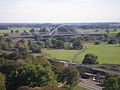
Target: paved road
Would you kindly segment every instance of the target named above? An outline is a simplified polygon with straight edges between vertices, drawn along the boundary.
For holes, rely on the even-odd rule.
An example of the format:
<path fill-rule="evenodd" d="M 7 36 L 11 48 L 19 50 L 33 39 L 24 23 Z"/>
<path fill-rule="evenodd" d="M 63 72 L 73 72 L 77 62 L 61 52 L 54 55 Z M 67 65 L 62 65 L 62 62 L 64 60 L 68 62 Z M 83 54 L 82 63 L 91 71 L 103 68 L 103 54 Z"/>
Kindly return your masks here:
<path fill-rule="evenodd" d="M 81 83 L 80 81 L 78 85 L 82 86 L 90 90 L 102 90 L 103 87 L 97 85 L 101 83 L 97 82 L 95 82 L 91 80 L 85 79 L 81 79 Z"/>
<path fill-rule="evenodd" d="M 49 59 L 47 60 L 57 62 L 64 61 L 68 63 L 73 65 L 86 67 L 91 68 L 94 70 L 100 71 L 108 73 L 112 75 L 118 75 L 116 76 L 120 77 L 120 71 L 110 70 L 102 68 L 93 67 L 89 65 L 87 65 L 76 63 L 72 63 L 68 61 L 64 60 L 51 59 Z"/>
<path fill-rule="evenodd" d="M 77 66 L 81 66 L 91 68 L 94 70 L 101 71 L 108 73 L 112 75 L 118 75 L 116 76 L 120 77 L 120 71 L 110 70 L 102 68 L 93 67 L 89 65 L 80 64 L 76 64 Z"/>

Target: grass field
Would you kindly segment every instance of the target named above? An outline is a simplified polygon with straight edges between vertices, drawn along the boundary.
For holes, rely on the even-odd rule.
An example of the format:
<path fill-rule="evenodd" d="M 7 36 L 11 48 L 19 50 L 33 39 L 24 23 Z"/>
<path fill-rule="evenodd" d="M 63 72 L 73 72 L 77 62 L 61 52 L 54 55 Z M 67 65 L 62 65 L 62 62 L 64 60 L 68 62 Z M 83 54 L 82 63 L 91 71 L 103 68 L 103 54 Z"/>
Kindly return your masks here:
<path fill-rule="evenodd" d="M 10 28 L 7 30 L 0 30 L 0 34 L 10 33 L 11 30 L 15 31 L 18 30 L 19 32 L 23 32 L 24 30 L 28 32 L 30 32 L 28 31 L 32 28 Z M 35 30 L 39 30 L 39 28 L 35 28 Z"/>
<path fill-rule="evenodd" d="M 80 62 L 80 64 L 83 59 L 85 54 L 90 53 L 94 54 L 98 56 L 98 61 L 101 63 L 116 64 L 120 64 L 120 47 L 117 46 L 120 46 L 116 44 L 112 45 L 110 45 L 103 43 L 105 44 L 95 45 L 89 43 L 84 45 L 88 48 L 87 49 L 85 52 L 83 52 L 76 57 L 75 62 Z M 74 56 L 81 51 L 79 50 L 67 50 L 59 49 L 61 50 L 57 49 L 52 49 L 54 50 L 46 50 L 46 52 L 52 56 L 54 58 L 66 60 L 72 61 Z"/>
<path fill-rule="evenodd" d="M 51 57 L 64 60 L 70 60 L 68 61 L 73 60 L 73 58 L 76 54 L 80 52 L 79 50 L 71 50 L 57 49 L 52 49 L 44 51 L 52 56 Z"/>
<path fill-rule="evenodd" d="M 28 33 L 31 28 L 9 28 L 9 30 L 0 30 L 0 34 L 9 33 L 10 33 L 11 30 L 16 31 L 14 30 L 19 30 L 19 32 L 23 32 L 25 29 Z M 105 30 L 107 29 L 99 29 L 98 28 L 99 32 L 95 32 L 96 29 L 79 29 L 85 33 L 89 34 L 100 33 L 106 33 Z M 120 32 L 120 29 L 117 29 L 117 31 L 113 31 L 113 29 L 109 29 L 110 33 L 116 33 Z M 39 28 L 35 28 L 35 30 L 39 30 Z"/>
<path fill-rule="evenodd" d="M 82 29 L 80 30 L 87 34 L 98 34 L 99 32 L 99 34 L 103 33 L 107 33 L 106 30 L 107 29 L 98 29 L 100 31 L 96 32 L 95 31 L 96 29 L 86 29 L 84 30 Z M 113 29 L 109 29 L 110 33 L 119 33 L 120 31 L 120 29 L 117 29 L 117 31 L 113 31 Z"/>

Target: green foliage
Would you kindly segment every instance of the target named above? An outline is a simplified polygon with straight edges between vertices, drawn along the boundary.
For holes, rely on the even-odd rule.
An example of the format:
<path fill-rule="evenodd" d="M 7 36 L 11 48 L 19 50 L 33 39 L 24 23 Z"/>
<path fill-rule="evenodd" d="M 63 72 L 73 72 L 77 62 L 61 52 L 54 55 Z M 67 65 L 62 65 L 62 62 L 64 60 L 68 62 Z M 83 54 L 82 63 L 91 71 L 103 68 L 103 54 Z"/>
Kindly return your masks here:
<path fill-rule="evenodd" d="M 34 87 L 39 86 L 37 87 L 44 86 L 56 86 L 57 83 L 56 78 L 56 77 L 51 69 L 51 66 L 44 66 L 44 65 L 40 63 L 37 63 L 33 64 L 25 64 L 21 66 L 15 71 L 14 71 L 9 75 L 7 83 L 8 88 L 13 88 L 14 90 L 19 87 L 24 85 L 27 86 Z"/>
<path fill-rule="evenodd" d="M 97 58 L 99 58 L 95 55 L 91 54 L 86 54 L 82 62 L 82 64 L 98 64 Z"/>
<path fill-rule="evenodd" d="M 50 40 L 46 40 L 45 43 L 45 48 L 51 48 L 52 46 L 52 44 Z"/>
<path fill-rule="evenodd" d="M 9 50 L 9 47 L 7 43 L 5 42 L 1 42 L 0 45 L 0 49 L 5 50 Z"/>
<path fill-rule="evenodd" d="M 0 72 L 4 73 L 4 74 L 8 75 L 14 70 L 16 70 L 17 66 L 18 66 L 20 65 L 16 64 L 16 62 L 12 60 L 8 60 L 3 58 L 0 58 Z"/>
<path fill-rule="evenodd" d="M 32 33 L 36 32 L 34 31 L 36 30 L 32 28 L 30 31 Z"/>
<path fill-rule="evenodd" d="M 64 41 L 58 40 L 57 39 L 55 46 L 55 48 L 60 49 L 64 48 Z"/>
<path fill-rule="evenodd" d="M 29 47 L 32 52 L 35 53 L 41 53 L 42 51 L 41 50 L 41 46 L 35 44 L 33 45 L 32 45 Z"/>
<path fill-rule="evenodd" d="M 65 42 L 64 44 L 64 48 L 70 50 L 68 49 L 73 49 L 72 43 L 68 42 Z"/>
<path fill-rule="evenodd" d="M 52 65 L 53 63 L 52 68 L 52 69 L 57 77 L 57 81 L 60 82 L 64 81 L 63 80 L 63 76 L 62 78 L 63 74 L 63 71 L 66 67 L 62 64 L 58 62 L 53 62 Z"/>
<path fill-rule="evenodd" d="M 66 85 L 70 85 L 72 87 L 76 86 L 78 84 L 79 78 L 79 71 L 74 67 L 68 67 L 63 70 L 62 78 L 62 82 L 66 82 Z"/>
<path fill-rule="evenodd" d="M 78 39 L 79 40 L 76 39 L 73 43 L 73 48 L 76 49 L 80 49 L 80 51 L 83 47 L 83 46 L 80 40 Z"/>
<path fill-rule="evenodd" d="M 102 90 L 120 90 L 120 78 L 115 76 L 108 76 L 106 80 L 104 82 L 105 88 Z"/>
<path fill-rule="evenodd" d="M 109 35 L 108 34 L 104 34 L 104 38 L 109 38 Z"/>
<path fill-rule="evenodd" d="M 114 44 L 118 43 L 114 40 L 112 39 L 108 41 L 108 44 Z"/>
<path fill-rule="evenodd" d="M 60 82 L 65 83 L 65 85 L 70 85 L 72 87 L 76 86 L 78 84 L 79 78 L 79 72 L 76 68 L 71 66 L 67 67 L 66 67 L 62 64 L 58 62 L 51 63 L 54 65 L 52 65 L 53 67 L 52 66 L 54 73 L 55 71 L 55 73 L 57 77 L 57 81 Z"/>
<path fill-rule="evenodd" d="M 1 72 L 0 74 L 0 90 L 6 90 L 5 83 L 5 77 Z"/>
<path fill-rule="evenodd" d="M 96 40 L 95 45 L 99 45 L 101 43 L 97 41 Z"/>

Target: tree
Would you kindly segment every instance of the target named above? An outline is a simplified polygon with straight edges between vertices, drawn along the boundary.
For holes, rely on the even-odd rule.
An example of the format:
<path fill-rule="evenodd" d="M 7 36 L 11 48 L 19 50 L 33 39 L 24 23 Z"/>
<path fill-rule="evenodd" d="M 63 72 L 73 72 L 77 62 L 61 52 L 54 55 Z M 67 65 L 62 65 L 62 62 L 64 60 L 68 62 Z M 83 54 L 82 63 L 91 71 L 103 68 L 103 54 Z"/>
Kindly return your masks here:
<path fill-rule="evenodd" d="M 105 32 L 109 33 L 111 32 L 107 29 L 106 28 Z"/>
<path fill-rule="evenodd" d="M 98 64 L 97 58 L 99 58 L 95 55 L 91 54 L 86 54 L 82 62 L 82 64 Z"/>
<path fill-rule="evenodd" d="M 105 85 L 105 89 L 104 87 L 103 90 L 120 90 L 120 78 L 115 76 L 108 76 L 105 80 L 103 84 Z"/>
<path fill-rule="evenodd" d="M 14 31 L 12 30 L 9 32 L 14 33 Z"/>
<path fill-rule="evenodd" d="M 97 41 L 96 40 L 95 45 L 99 45 L 101 43 Z"/>
<path fill-rule="evenodd" d="M 32 57 L 29 53 L 25 48 L 19 48 L 21 49 L 17 49 L 13 52 L 5 56 L 3 56 L 4 58 L 12 60 L 23 59 L 29 58 L 30 59 Z"/>
<path fill-rule="evenodd" d="M 79 72 L 75 67 L 69 66 L 71 67 L 68 67 L 63 70 L 62 79 L 63 81 L 61 82 L 66 82 L 66 85 L 70 85 L 72 87 L 76 86 L 77 84 L 78 86 L 79 76 Z"/>
<path fill-rule="evenodd" d="M 118 41 L 119 45 L 120 48 L 120 41 Z"/>
<path fill-rule="evenodd" d="M 19 30 L 16 30 L 15 33 L 19 33 Z"/>
<path fill-rule="evenodd" d="M 120 33 L 117 33 L 116 37 L 120 37 Z"/>
<path fill-rule="evenodd" d="M 36 44 L 41 46 L 43 49 L 45 47 L 45 43 L 42 41 L 37 41 Z M 50 44 L 50 46 L 51 46 L 51 45 Z"/>
<path fill-rule="evenodd" d="M 24 33 L 28 33 L 25 29 L 23 32 Z"/>
<path fill-rule="evenodd" d="M 45 48 L 51 48 L 52 46 L 51 40 L 46 40 L 45 43 Z"/>
<path fill-rule="evenodd" d="M 20 40 L 16 42 L 18 43 L 20 42 L 24 44 L 25 44 L 25 40 L 23 39 Z"/>
<path fill-rule="evenodd" d="M 80 40 L 75 40 L 73 43 L 73 48 L 76 49 L 80 49 L 80 51 L 83 47 L 83 46 Z"/>
<path fill-rule="evenodd" d="M 9 36 L 9 34 L 7 33 L 5 33 L 4 36 Z"/>
<path fill-rule="evenodd" d="M 32 28 L 30 31 L 32 33 L 36 32 L 34 31 L 36 30 Z"/>
<path fill-rule="evenodd" d="M 104 38 L 107 38 L 105 39 L 109 38 L 109 35 L 108 34 L 104 34 Z"/>
<path fill-rule="evenodd" d="M 64 82 L 63 77 L 62 78 L 63 74 L 63 70 L 66 68 L 62 63 L 58 62 L 52 62 L 52 69 L 57 77 L 57 81 L 60 82 Z"/>
<path fill-rule="evenodd" d="M 0 90 L 6 90 L 5 83 L 5 77 L 1 72 L 0 74 Z"/>
<path fill-rule="evenodd" d="M 41 50 L 41 46 L 34 44 L 36 45 L 32 45 L 31 44 L 30 49 L 33 53 L 41 53 L 42 51 Z"/>
<path fill-rule="evenodd" d="M 18 87 L 23 86 L 38 87 L 44 86 L 48 86 L 52 87 L 56 86 L 57 83 L 55 74 L 54 73 L 52 70 L 50 65 L 45 66 L 42 64 L 38 62 L 37 63 L 33 64 L 35 63 L 31 64 L 23 64 L 22 66 L 18 67 L 19 68 L 15 71 L 11 72 L 11 73 L 8 77 L 7 86 L 9 90 L 16 90 Z"/>
<path fill-rule="evenodd" d="M 118 31 L 116 30 L 118 29 L 113 29 L 114 32 Z"/>
<path fill-rule="evenodd" d="M 18 67 L 16 66 L 20 66 L 17 64 L 16 63 L 16 62 L 12 60 L 5 59 L 1 57 L 0 58 L 0 72 L 6 75 L 6 77 L 14 70 Z"/>
<path fill-rule="evenodd" d="M 95 30 L 95 32 L 99 32 L 99 30 Z"/>
<path fill-rule="evenodd" d="M 65 43 L 64 48 L 67 49 L 72 49 L 73 48 L 72 43 L 66 42 Z"/>
<path fill-rule="evenodd" d="M 5 42 L 1 42 L 0 45 L 0 49 L 5 50 L 9 50 L 10 49 L 8 45 L 9 44 Z"/>
<path fill-rule="evenodd" d="M 63 49 L 64 47 L 64 41 L 58 40 L 57 39 L 55 46 L 55 48 L 59 49 Z"/>
<path fill-rule="evenodd" d="M 108 41 L 108 44 L 116 44 L 117 42 L 115 40 L 111 39 Z"/>

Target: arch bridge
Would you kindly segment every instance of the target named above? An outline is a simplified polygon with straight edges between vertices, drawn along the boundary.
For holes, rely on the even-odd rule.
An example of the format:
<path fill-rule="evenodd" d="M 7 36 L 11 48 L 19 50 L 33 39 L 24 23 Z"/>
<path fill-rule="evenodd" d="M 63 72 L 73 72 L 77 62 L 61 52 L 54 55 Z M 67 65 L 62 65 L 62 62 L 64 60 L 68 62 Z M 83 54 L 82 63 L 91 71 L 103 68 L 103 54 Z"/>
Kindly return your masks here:
<path fill-rule="evenodd" d="M 60 35 L 62 36 L 66 36 L 69 35 L 67 36 L 72 35 L 70 36 L 75 35 L 79 35 L 84 34 L 81 30 L 76 27 L 76 26 L 68 24 L 65 24 L 61 25 L 57 27 L 55 27 L 52 31 L 44 33 L 45 34 L 40 34 L 43 36 L 56 36 Z M 46 27 L 48 27 L 47 25 Z M 45 26 L 44 27 L 45 29 Z M 41 31 L 41 33 L 42 33 L 42 32 Z"/>

